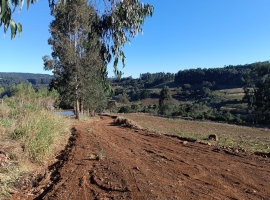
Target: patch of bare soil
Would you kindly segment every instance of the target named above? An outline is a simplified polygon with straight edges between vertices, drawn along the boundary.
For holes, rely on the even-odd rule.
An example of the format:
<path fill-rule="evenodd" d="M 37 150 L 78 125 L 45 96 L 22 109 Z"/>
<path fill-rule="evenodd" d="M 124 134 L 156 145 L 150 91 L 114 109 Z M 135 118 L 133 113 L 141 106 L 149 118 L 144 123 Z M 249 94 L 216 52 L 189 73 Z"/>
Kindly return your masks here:
<path fill-rule="evenodd" d="M 174 200 L 181 199 L 255 199 L 266 200 L 270 199 L 270 159 L 266 157 L 251 155 L 247 153 L 205 145 L 192 141 L 183 141 L 178 138 L 161 135 L 143 130 L 131 129 L 112 125 L 113 119 L 104 115 L 101 120 L 91 123 L 84 123 L 76 122 L 74 132 L 66 148 L 58 157 L 58 161 L 49 167 L 46 174 L 37 184 L 28 190 L 14 195 L 12 199 L 57 199 L 61 200 L 74 199 L 78 200 L 82 199 L 89 200 L 96 199 L 100 200 L 119 199 L 127 200 L 132 199 L 136 200 L 157 199 L 161 200 L 168 199 Z"/>

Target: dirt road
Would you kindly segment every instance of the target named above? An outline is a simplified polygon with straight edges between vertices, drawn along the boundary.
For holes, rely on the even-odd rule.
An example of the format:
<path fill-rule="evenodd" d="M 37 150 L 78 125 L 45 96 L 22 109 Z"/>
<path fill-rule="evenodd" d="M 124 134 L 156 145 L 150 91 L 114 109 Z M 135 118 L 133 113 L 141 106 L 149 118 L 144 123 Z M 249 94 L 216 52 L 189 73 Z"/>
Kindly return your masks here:
<path fill-rule="evenodd" d="M 160 135 L 143 130 L 135 130 L 112 125 L 113 119 L 104 115 L 101 120 L 91 123 L 76 123 L 74 133 L 66 149 L 58 157 L 59 161 L 50 167 L 46 176 L 31 191 L 34 195 L 28 195 L 28 199 L 52 199 L 75 200 L 86 199 L 90 200 L 98 199 L 102 200 L 117 199 L 152 200 L 156 199 L 163 200 L 168 199 L 172 200 L 183 199 L 251 199 L 270 200 L 270 159 L 248 154 L 201 144 L 194 142 L 184 142 L 176 138 Z M 15 200 L 21 197 L 14 195 Z"/>

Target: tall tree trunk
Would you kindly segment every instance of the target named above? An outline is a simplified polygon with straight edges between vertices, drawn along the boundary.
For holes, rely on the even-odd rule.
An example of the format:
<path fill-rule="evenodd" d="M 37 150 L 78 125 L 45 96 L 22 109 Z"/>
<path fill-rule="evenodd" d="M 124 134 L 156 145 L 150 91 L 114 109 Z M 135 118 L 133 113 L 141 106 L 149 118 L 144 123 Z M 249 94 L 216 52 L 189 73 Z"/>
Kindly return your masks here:
<path fill-rule="evenodd" d="M 80 107 L 81 115 L 85 114 L 84 113 L 84 107 L 83 102 L 84 104 L 83 98 L 83 96 L 80 100 Z"/>
<path fill-rule="evenodd" d="M 88 109 L 87 107 L 87 116 L 90 117 L 89 107 Z"/>
<path fill-rule="evenodd" d="M 75 101 L 76 107 L 76 119 L 80 120 L 80 108 L 79 99 L 78 88 L 78 84 L 75 88 L 75 99 L 76 103 Z"/>
<path fill-rule="evenodd" d="M 76 119 L 80 120 L 80 112 L 79 101 L 80 100 L 76 99 Z"/>

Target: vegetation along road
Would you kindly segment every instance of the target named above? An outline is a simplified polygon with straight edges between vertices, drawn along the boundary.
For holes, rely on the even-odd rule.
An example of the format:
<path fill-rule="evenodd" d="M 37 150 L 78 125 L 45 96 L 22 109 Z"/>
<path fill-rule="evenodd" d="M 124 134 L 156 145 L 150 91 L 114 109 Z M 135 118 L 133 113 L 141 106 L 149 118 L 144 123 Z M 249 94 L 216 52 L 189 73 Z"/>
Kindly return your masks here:
<path fill-rule="evenodd" d="M 202 144 L 198 141 L 184 140 L 151 132 L 145 129 L 116 126 L 112 117 L 108 116 L 103 116 L 95 122 L 74 122 L 73 132 L 68 144 L 57 158 L 57 162 L 49 166 L 45 175 L 20 193 L 13 195 L 12 199 L 104 199 L 186 199 L 270 199 L 270 161 L 268 157 L 259 156 L 243 151 L 238 151 L 228 148 Z"/>

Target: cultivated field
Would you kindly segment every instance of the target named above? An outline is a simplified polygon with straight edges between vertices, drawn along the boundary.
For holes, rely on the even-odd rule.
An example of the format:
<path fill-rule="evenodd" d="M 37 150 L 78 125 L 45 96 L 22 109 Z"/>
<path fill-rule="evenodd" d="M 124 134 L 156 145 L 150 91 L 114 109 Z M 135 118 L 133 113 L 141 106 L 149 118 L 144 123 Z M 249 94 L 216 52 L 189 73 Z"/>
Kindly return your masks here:
<path fill-rule="evenodd" d="M 224 123 L 218 123 L 202 121 L 196 121 L 177 119 L 170 119 L 164 118 L 141 114 L 123 114 L 121 115 L 132 120 L 139 124 L 142 127 L 155 132 L 162 134 L 178 135 L 178 136 L 190 138 L 199 139 L 206 143 L 210 143 L 214 145 L 224 146 L 228 146 L 253 152 L 270 152 L 270 128 L 255 128 L 244 126 L 232 125 Z M 218 135 L 219 139 L 218 141 L 209 141 L 208 138 L 209 134 L 214 134 Z"/>

